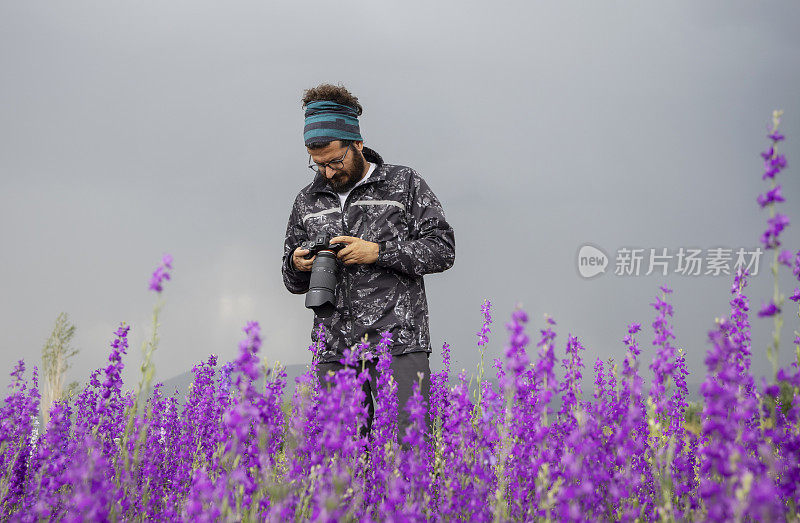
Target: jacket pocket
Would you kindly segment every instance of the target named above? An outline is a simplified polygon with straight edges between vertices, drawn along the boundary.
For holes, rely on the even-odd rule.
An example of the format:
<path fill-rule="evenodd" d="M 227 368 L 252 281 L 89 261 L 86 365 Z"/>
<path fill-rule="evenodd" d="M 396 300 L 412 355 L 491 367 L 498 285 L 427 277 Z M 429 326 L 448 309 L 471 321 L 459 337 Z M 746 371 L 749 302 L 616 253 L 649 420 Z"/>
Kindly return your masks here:
<path fill-rule="evenodd" d="M 395 283 L 388 285 L 386 279 L 379 279 L 381 284 L 372 286 L 366 285 L 352 288 L 353 298 L 352 304 L 354 315 L 355 329 L 360 338 L 366 333 L 372 347 L 380 340 L 380 333 L 387 330 L 392 334 L 392 346 L 399 345 L 407 345 L 413 343 L 415 338 L 415 329 L 414 312 L 411 307 L 410 295 L 404 291 L 403 286 Z"/>

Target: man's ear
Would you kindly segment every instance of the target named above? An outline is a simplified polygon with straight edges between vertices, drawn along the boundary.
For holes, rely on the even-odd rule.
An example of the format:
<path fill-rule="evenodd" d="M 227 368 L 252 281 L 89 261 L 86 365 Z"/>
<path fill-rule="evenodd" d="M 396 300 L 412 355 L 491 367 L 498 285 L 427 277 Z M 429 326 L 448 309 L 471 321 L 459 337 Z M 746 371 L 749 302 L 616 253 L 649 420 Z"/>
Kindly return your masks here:
<path fill-rule="evenodd" d="M 363 141 L 358 141 L 354 142 L 354 144 L 355 148 L 356 147 L 359 152 L 362 152 L 363 148 Z"/>

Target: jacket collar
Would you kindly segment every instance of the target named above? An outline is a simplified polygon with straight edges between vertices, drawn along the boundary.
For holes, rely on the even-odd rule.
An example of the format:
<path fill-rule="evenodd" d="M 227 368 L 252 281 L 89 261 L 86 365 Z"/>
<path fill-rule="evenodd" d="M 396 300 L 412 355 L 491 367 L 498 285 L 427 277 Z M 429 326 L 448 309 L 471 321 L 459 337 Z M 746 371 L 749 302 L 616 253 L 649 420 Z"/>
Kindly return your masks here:
<path fill-rule="evenodd" d="M 366 160 L 376 165 L 375 169 L 368 180 L 364 181 L 363 185 L 386 179 L 385 178 L 387 169 L 381 156 L 376 151 L 364 146 L 362 152 Z M 323 175 L 317 173 L 310 187 L 310 192 L 326 192 L 335 193 L 329 185 Z"/>

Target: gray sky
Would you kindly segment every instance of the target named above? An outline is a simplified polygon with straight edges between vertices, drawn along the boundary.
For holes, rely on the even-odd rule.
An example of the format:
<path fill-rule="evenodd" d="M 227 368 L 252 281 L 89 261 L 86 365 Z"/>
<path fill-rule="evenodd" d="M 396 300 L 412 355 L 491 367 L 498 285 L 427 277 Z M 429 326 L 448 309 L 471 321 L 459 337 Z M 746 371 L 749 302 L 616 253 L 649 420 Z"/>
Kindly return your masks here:
<path fill-rule="evenodd" d="M 652 359 L 652 302 L 661 284 L 674 288 L 676 344 L 686 349 L 693 381 L 702 381 L 707 332 L 727 310 L 731 276 L 615 276 L 612 258 L 618 248 L 756 248 L 767 217 L 754 200 L 765 189 L 759 152 L 768 146 L 765 129 L 774 108 L 782 108 L 788 169 L 780 175 L 786 201 L 780 208 L 795 222 L 783 235 L 785 248 L 800 248 L 800 185 L 798 178 L 800 123 L 800 5 L 796 2 L 538 2 L 81 2 L 3 2 L 0 6 L 0 354 L 7 370 L 20 357 L 33 366 L 59 312 L 66 311 L 77 325 L 78 355 L 68 377 L 83 382 L 91 369 L 105 366 L 113 331 L 121 320 L 133 325 L 124 379 L 134 387 L 155 296 L 146 285 L 163 252 L 175 256 L 173 279 L 166 287 L 156 374 L 162 380 L 185 371 L 212 352 L 232 360 L 246 320 L 260 321 L 265 339 L 263 354 L 271 361 L 306 363 L 312 315 L 282 284 L 279 266 L 285 229 L 293 196 L 310 180 L 302 138 L 301 91 L 322 82 L 344 83 L 364 105 L 361 127 L 366 143 L 390 162 L 416 168 L 440 198 L 457 237 L 456 264 L 450 271 L 426 277 L 436 369 L 442 341 L 453 345 L 454 368 L 475 369 L 481 300 L 492 299 L 495 319 L 486 358 L 502 354 L 510 311 L 520 302 L 529 313 L 534 344 L 545 312 L 557 319 L 559 357 L 570 332 L 582 340 L 588 369 L 596 357 L 622 359 L 626 324 L 641 321 L 645 364 Z M 612 259 L 608 273 L 586 281 L 577 272 L 576 253 L 584 242 L 600 246 Z M 768 368 L 764 352 L 772 323 L 754 318 L 754 368 L 759 374 Z M 766 255 L 749 291 L 754 310 L 773 293 Z M 790 361 L 792 330 L 799 328 L 795 305 L 788 301 L 782 360 Z M 796 282 L 783 270 L 782 289 L 788 296 Z"/>

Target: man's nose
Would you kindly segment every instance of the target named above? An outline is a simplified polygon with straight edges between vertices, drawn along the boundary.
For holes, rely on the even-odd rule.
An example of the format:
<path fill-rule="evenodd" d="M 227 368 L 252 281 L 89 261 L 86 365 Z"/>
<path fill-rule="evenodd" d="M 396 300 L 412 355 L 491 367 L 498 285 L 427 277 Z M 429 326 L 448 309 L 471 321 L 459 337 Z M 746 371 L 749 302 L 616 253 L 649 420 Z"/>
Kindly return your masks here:
<path fill-rule="evenodd" d="M 327 179 L 331 179 L 336 173 L 336 170 L 332 168 L 329 166 L 325 166 L 325 175 Z"/>

